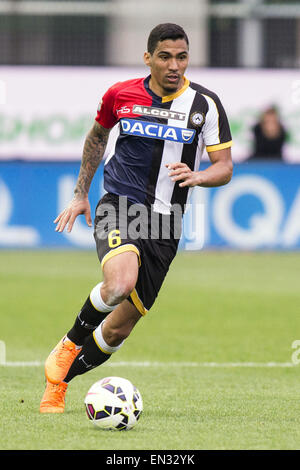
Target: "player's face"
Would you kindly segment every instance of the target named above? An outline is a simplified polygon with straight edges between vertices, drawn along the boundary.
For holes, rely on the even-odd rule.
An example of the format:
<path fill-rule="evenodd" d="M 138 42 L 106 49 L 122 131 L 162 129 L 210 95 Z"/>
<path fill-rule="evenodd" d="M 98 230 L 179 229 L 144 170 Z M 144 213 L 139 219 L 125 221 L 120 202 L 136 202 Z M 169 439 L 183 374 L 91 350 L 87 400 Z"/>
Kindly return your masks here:
<path fill-rule="evenodd" d="M 179 90 L 184 85 L 184 79 L 183 77 L 188 64 L 189 55 L 187 42 L 183 39 L 171 40 L 167 39 L 158 43 L 152 55 L 148 51 L 144 55 L 145 64 L 149 66 L 151 71 L 151 75 L 150 86 L 153 91 L 160 96 L 172 94 Z"/>

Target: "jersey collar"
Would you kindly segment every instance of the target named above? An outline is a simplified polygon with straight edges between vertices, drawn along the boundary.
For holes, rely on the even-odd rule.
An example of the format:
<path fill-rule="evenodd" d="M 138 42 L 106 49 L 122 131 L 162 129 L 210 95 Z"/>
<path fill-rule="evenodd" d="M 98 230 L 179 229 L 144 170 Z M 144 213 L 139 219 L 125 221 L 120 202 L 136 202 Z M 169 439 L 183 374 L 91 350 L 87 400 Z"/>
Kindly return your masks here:
<path fill-rule="evenodd" d="M 150 88 L 149 83 L 151 76 L 152 75 L 150 75 L 145 78 L 144 82 L 144 86 L 147 92 L 154 98 L 162 103 L 165 103 L 173 100 L 177 98 L 182 94 L 183 94 L 190 84 L 190 82 L 184 75 L 184 83 L 182 87 L 176 92 L 170 95 L 165 96 L 161 97 L 155 94 Z"/>

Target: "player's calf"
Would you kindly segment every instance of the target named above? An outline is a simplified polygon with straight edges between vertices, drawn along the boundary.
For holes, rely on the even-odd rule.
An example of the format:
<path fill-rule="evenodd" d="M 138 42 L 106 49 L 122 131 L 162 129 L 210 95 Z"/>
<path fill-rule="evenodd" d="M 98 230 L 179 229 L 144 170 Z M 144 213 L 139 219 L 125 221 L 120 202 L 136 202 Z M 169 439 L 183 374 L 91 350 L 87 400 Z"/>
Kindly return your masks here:
<path fill-rule="evenodd" d="M 81 375 L 91 370 L 107 361 L 111 357 L 112 353 L 116 352 L 122 345 L 122 343 L 117 346 L 113 347 L 107 344 L 103 337 L 102 332 L 102 323 L 87 339 L 84 345 L 80 354 L 76 358 L 72 364 L 64 380 L 65 383 L 69 383 L 75 376 Z"/>
<path fill-rule="evenodd" d="M 129 301 L 125 301 L 115 309 L 95 330 L 86 340 L 79 355 L 75 359 L 63 381 L 69 383 L 75 376 L 83 374 L 107 361 L 111 355 L 120 349 L 125 339 L 130 333 L 134 326 L 141 317 L 141 315 L 133 305 Z"/>
<path fill-rule="evenodd" d="M 102 324 L 101 330 L 101 334 L 108 345 L 112 346 L 116 346 L 121 344 L 130 334 L 132 330 L 137 322 L 142 316 L 132 304 L 128 302 L 124 302 L 121 307 L 115 310 L 116 311 L 110 313 Z M 99 329 L 98 327 L 93 334 L 97 337 Z"/>

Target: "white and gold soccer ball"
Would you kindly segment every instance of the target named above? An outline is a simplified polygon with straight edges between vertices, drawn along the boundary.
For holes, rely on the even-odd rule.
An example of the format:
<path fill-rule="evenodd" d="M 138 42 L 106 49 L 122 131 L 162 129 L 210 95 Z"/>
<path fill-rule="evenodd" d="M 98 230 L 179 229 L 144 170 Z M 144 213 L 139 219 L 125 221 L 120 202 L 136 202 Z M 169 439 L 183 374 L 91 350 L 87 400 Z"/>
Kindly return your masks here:
<path fill-rule="evenodd" d="M 127 379 L 118 377 L 106 377 L 93 384 L 87 393 L 84 401 L 87 414 L 88 417 L 94 425 L 100 428 L 108 430 L 130 430 L 135 426 L 143 410 L 143 403 L 141 395 L 137 388 Z"/>

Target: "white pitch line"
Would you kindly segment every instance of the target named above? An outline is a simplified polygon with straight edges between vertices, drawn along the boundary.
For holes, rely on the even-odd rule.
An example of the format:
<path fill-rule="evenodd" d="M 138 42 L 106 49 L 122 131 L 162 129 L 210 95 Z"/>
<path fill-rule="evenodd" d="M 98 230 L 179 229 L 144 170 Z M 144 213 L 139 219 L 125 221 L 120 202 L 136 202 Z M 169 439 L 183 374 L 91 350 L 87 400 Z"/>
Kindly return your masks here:
<path fill-rule="evenodd" d="M 284 363 L 270 362 L 266 363 L 246 362 L 230 362 L 226 363 L 208 362 L 201 362 L 203 363 L 195 362 L 152 362 L 148 361 L 142 362 L 137 362 L 134 361 L 130 362 L 119 362 L 107 364 L 112 367 L 124 366 L 145 367 L 206 367 L 217 368 L 250 367 L 292 367 L 296 364 L 290 363 Z"/>
<path fill-rule="evenodd" d="M 44 363 L 39 361 L 30 361 L 26 362 L 18 361 L 7 361 L 3 363 L 0 363 L 0 368 L 1 366 L 8 367 L 38 367 L 44 365 Z"/>
<path fill-rule="evenodd" d="M 205 368 L 288 368 L 295 367 L 296 364 L 289 362 L 269 362 L 265 363 L 255 362 L 227 362 L 223 363 L 211 362 L 161 362 L 154 362 L 146 361 L 142 362 L 132 361 L 123 361 L 121 362 L 115 362 L 105 365 L 105 367 L 175 367 L 182 367 Z M 9 367 L 40 367 L 44 365 L 44 362 L 38 361 L 20 362 L 22 361 L 7 361 L 0 363 L 0 366 Z"/>

